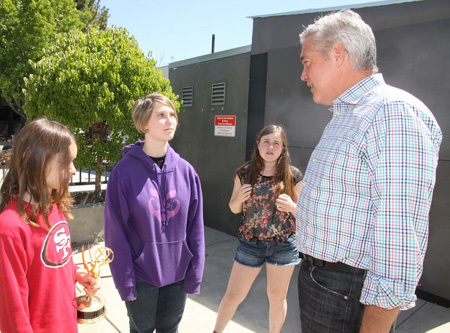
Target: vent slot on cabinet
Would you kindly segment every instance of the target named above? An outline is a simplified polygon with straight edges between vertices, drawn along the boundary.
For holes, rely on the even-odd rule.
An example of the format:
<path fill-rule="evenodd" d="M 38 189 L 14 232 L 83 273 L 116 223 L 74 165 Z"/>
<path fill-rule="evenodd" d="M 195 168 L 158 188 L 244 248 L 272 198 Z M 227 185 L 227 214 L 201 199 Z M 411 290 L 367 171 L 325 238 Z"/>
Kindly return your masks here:
<path fill-rule="evenodd" d="M 211 104 L 214 105 L 224 105 L 225 103 L 225 90 L 226 86 L 225 82 L 221 82 L 223 83 L 216 83 L 212 84 L 211 95 Z"/>

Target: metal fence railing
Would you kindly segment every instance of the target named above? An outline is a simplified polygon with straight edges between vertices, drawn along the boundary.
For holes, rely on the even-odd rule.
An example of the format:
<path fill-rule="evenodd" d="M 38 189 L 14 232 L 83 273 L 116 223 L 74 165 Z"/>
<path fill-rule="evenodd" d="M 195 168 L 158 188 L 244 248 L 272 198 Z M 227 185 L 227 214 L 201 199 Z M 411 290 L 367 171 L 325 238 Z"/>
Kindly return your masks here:
<path fill-rule="evenodd" d="M 95 184 L 96 175 L 96 171 L 95 170 L 90 168 L 88 169 L 83 169 L 77 168 L 76 170 L 76 174 L 72 176 L 71 183 L 69 184 L 74 185 L 88 185 Z M 109 176 L 112 169 L 113 168 L 105 168 L 107 169 L 102 172 L 101 179 L 101 183 L 105 185 L 108 181 Z"/>
<path fill-rule="evenodd" d="M 76 174 L 72 176 L 71 180 L 70 185 L 95 185 L 96 173 L 94 169 L 84 169 L 76 168 Z M 102 173 L 101 178 L 101 184 L 107 184 L 112 167 L 110 168 L 107 167 Z M 0 165 L 0 186 L 2 182 L 9 169 L 7 165 Z"/>
<path fill-rule="evenodd" d="M 2 181 L 8 170 L 8 167 L 4 165 L 0 165 L 0 181 Z"/>

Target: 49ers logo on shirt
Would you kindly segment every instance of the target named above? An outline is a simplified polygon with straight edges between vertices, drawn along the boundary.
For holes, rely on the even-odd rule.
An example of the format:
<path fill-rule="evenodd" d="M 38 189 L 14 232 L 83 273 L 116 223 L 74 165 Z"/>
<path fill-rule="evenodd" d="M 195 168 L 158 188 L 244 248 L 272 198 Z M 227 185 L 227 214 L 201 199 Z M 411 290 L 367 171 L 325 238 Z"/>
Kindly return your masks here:
<path fill-rule="evenodd" d="M 54 225 L 51 229 L 47 235 L 41 253 L 41 259 L 45 266 L 53 268 L 64 266 L 69 260 L 72 254 L 69 229 L 67 221 L 61 221 Z"/>

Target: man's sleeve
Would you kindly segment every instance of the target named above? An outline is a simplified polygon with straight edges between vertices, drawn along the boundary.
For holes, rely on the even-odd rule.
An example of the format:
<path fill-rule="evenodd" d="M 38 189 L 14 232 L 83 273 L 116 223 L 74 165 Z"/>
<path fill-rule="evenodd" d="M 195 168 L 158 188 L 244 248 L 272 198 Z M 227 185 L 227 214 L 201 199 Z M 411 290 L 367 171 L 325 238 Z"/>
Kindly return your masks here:
<path fill-rule="evenodd" d="M 367 157 L 371 187 L 371 193 L 375 214 L 369 237 L 371 241 L 369 267 L 361 297 L 361 303 L 391 309 L 399 306 L 405 309 L 413 307 L 416 299 L 415 290 L 423 270 L 423 262 L 428 239 L 428 216 L 431 203 L 437 165 L 436 150 L 429 130 L 416 114 L 412 106 L 401 102 L 391 102 L 382 110 L 367 135 Z"/>

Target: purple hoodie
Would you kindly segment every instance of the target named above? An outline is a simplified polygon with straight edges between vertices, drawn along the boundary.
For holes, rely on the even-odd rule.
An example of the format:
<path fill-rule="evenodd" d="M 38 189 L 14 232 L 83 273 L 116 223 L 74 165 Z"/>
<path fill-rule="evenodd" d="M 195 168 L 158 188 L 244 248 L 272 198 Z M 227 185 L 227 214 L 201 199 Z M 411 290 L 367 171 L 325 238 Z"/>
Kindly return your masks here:
<path fill-rule="evenodd" d="M 184 292 L 194 294 L 199 293 L 205 262 L 205 252 L 201 186 L 199 178 L 192 166 L 182 158 L 169 146 L 162 169 L 157 166 L 150 157 L 142 151 L 145 142 L 141 141 L 123 148 L 123 158 L 112 171 L 107 186 L 105 209 L 105 245 L 114 251 L 114 259 L 110 264 L 113 279 L 123 301 L 137 298 L 136 281 L 146 282 L 157 287 L 161 287 L 184 280 Z"/>

